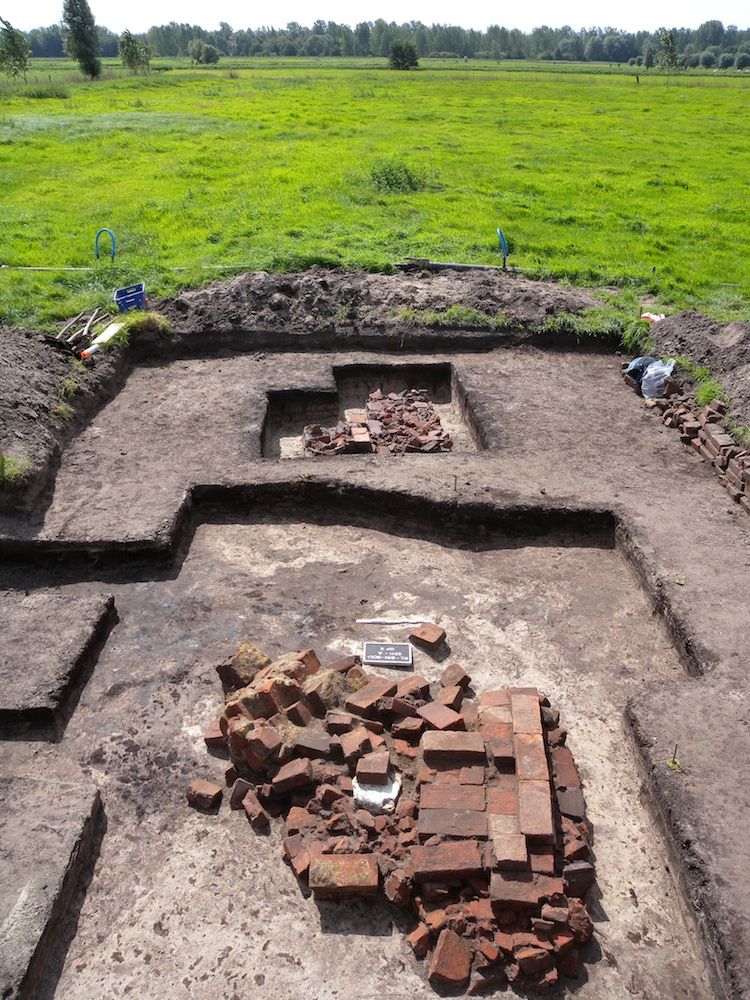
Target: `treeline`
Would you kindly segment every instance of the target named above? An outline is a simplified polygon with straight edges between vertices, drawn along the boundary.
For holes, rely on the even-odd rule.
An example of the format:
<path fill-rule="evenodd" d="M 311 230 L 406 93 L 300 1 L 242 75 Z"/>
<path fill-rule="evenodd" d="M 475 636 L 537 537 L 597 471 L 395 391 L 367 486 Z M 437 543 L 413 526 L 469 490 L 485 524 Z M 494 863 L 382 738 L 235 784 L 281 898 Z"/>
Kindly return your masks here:
<path fill-rule="evenodd" d="M 642 31 L 633 33 L 607 28 L 582 29 L 539 27 L 527 33 L 494 25 L 482 31 L 446 25 L 425 25 L 417 21 L 400 25 L 382 20 L 359 23 L 355 27 L 317 20 L 310 28 L 292 21 L 284 28 L 235 29 L 223 22 L 217 31 L 208 31 L 198 26 L 173 23 L 154 27 L 134 37 L 148 44 L 154 56 L 188 57 L 191 43 L 196 40 L 212 46 L 225 56 L 388 56 L 395 41 L 413 41 L 420 57 L 565 60 L 654 65 L 660 46 L 659 32 Z M 711 66 L 747 68 L 750 64 L 743 57 L 750 54 L 750 28 L 725 27 L 721 21 L 711 19 L 695 29 L 672 28 L 672 35 L 681 66 Z M 59 25 L 31 30 L 27 34 L 33 57 L 61 57 L 66 53 Z M 117 56 L 118 36 L 106 28 L 98 27 L 102 56 Z"/>

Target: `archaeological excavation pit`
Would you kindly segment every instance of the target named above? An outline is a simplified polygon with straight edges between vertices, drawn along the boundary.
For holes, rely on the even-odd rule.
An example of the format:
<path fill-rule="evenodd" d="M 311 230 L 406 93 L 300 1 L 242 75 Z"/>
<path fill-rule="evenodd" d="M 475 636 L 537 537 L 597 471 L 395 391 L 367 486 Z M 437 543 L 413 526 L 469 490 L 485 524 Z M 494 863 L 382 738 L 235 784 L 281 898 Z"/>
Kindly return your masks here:
<path fill-rule="evenodd" d="M 225 703 L 215 667 L 234 651 L 237 636 L 251 640 L 275 658 L 290 650 L 313 647 L 323 663 L 349 656 L 364 640 L 403 641 L 411 629 L 357 625 L 357 617 L 425 617 L 447 629 L 446 644 L 432 652 L 415 645 L 413 672 L 367 668 L 397 684 L 418 674 L 436 690 L 448 664 L 464 664 L 480 705 L 482 692 L 539 687 L 560 710 L 584 787 L 597 881 L 587 902 L 595 930 L 574 980 L 577 995 L 599 998 L 624 995 L 634 978 L 647 983 L 655 996 L 709 997 L 701 958 L 694 948 L 660 837 L 640 797 L 640 777 L 634 749 L 624 726 L 623 707 L 628 694 L 645 683 L 680 678 L 684 669 L 615 544 L 612 520 L 583 512 L 570 517 L 563 531 L 546 514 L 501 522 L 467 516 L 453 529 L 439 508 L 412 504 L 386 518 L 368 512 L 368 505 L 320 495 L 298 502 L 280 499 L 269 514 L 265 500 L 251 516 L 205 511 L 185 538 L 176 567 L 165 572 L 146 567 L 128 574 L 78 570 L 59 588 L 66 598 L 112 592 L 119 613 L 116 641 L 107 643 L 64 736 L 96 773 L 108 773 L 107 832 L 60 980 L 61 995 L 77 1000 L 89 997 L 103 965 L 114 970 L 121 985 L 144 991 L 155 962 L 165 978 L 183 977 L 199 997 L 218 998 L 220 990 L 248 981 L 283 996 L 297 996 L 305 983 L 325 983 L 331 995 L 346 990 L 356 967 L 362 996 L 435 996 L 427 977 L 433 959 L 418 960 L 407 941 L 417 922 L 413 913 L 380 897 L 332 899 L 309 894 L 283 859 L 283 818 L 258 833 L 227 800 L 214 816 L 187 810 L 184 791 L 197 778 L 222 784 L 230 761 L 220 747 L 206 751 L 204 737 Z M 184 969 L 180 955 L 201 953 L 209 979 Z M 27 582 L 41 584 L 44 573 L 24 573 Z M 2 583 L 13 587 L 18 578 L 7 571 Z M 220 913 L 220 929 L 205 935 Z"/>
<path fill-rule="evenodd" d="M 333 366 L 334 389 L 290 389 L 269 391 L 262 437 L 262 454 L 268 458 L 297 458 L 317 453 L 309 447 L 315 437 L 335 438 L 337 424 L 341 438 L 348 437 L 349 448 L 322 450 L 316 454 L 424 452 L 429 453 L 476 451 L 478 438 L 473 416 L 454 365 L 448 363 L 394 363 L 388 364 L 356 363 Z M 383 430 L 381 409 L 396 410 L 388 438 L 390 445 L 376 446 Z M 352 427 L 356 428 L 365 440 L 357 443 L 357 430 L 352 442 Z M 431 426 L 421 423 L 426 411 L 432 419 Z M 316 435 L 308 432 L 317 427 Z"/>

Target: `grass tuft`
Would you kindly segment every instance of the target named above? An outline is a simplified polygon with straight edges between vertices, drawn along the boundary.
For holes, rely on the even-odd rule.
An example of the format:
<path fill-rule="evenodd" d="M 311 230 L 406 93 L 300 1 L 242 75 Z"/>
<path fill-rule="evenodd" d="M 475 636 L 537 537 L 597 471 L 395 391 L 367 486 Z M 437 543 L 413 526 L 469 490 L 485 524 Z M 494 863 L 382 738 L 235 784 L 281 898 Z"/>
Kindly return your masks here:
<path fill-rule="evenodd" d="M 0 451 L 0 489 L 5 489 L 17 486 L 23 478 L 29 466 L 29 462 L 27 458 L 23 456 L 19 458 L 4 454 Z"/>
<path fill-rule="evenodd" d="M 509 322 L 502 313 L 493 315 L 468 307 L 454 304 L 444 310 L 440 311 L 404 309 L 397 312 L 396 316 L 408 325 L 434 328 L 503 330 L 511 328 Z"/>

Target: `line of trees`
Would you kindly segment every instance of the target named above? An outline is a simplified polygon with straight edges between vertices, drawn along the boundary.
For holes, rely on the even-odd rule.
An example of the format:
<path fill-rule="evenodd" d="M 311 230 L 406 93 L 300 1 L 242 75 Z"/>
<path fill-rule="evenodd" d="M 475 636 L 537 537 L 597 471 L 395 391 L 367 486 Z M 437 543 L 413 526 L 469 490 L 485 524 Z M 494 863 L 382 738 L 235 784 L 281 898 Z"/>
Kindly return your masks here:
<path fill-rule="evenodd" d="M 661 48 L 660 33 L 644 31 L 632 33 L 609 28 L 582 29 L 539 27 L 527 33 L 494 25 L 483 31 L 447 25 L 426 25 L 416 21 L 400 24 L 380 19 L 351 26 L 317 20 L 309 28 L 292 21 L 284 28 L 234 29 L 224 22 L 213 32 L 194 25 L 173 23 L 154 27 L 133 37 L 147 45 L 154 56 L 191 57 L 190 44 L 197 41 L 216 49 L 221 56 L 390 56 L 394 42 L 413 42 L 419 57 L 440 56 L 448 58 L 530 59 L 627 63 L 654 66 Z M 745 57 L 750 55 L 750 28 L 743 29 L 711 19 L 695 29 L 679 28 L 670 29 L 679 66 L 731 67 L 749 68 Z M 61 26 L 34 29 L 26 34 L 33 57 L 61 57 L 66 53 Z M 105 27 L 97 27 L 101 56 L 117 56 L 119 37 Z"/>

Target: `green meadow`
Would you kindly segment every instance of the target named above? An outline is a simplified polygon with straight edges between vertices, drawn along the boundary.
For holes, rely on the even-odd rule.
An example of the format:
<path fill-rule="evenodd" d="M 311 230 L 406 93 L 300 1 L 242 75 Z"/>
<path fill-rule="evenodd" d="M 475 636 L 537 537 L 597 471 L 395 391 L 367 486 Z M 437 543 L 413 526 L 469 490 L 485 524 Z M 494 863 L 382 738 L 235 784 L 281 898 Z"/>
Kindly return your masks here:
<path fill-rule="evenodd" d="M 694 306 L 719 319 L 746 318 L 750 312 L 750 74 L 686 74 L 673 79 L 625 68 L 544 64 L 423 61 L 418 72 L 391 73 L 383 60 L 233 60 L 196 70 L 184 62 L 159 60 L 148 77 L 125 76 L 113 62 L 98 83 L 84 82 L 68 63 L 36 63 L 26 85 L 0 84 L 0 266 L 0 321 L 44 326 L 110 300 L 114 287 L 143 279 L 154 298 L 246 269 L 300 269 L 315 263 L 386 270 L 408 255 L 463 262 L 498 263 L 497 226 L 501 226 L 511 245 L 510 263 L 530 274 L 577 284 L 613 287 L 635 308 L 638 295 L 666 311 Z M 117 233 L 118 255 L 94 260 L 94 233 L 105 225 Z M 86 268 L 91 270 L 24 270 L 19 267 Z"/>

